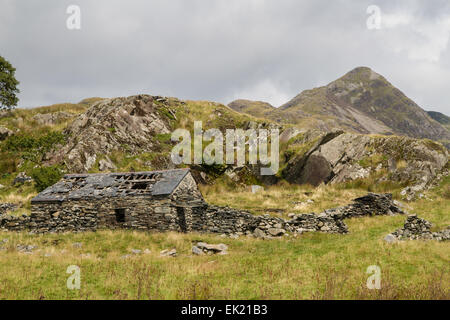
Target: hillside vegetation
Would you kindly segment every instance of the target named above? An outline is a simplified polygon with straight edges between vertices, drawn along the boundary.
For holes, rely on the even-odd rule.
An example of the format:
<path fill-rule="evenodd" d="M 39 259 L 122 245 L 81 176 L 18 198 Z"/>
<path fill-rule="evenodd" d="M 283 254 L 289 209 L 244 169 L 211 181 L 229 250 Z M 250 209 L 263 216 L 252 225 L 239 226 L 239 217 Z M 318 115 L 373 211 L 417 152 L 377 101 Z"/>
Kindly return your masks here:
<path fill-rule="evenodd" d="M 276 109 L 268 103 L 260 101 L 255 101 L 240 99 L 232 102 L 228 104 L 230 108 L 241 113 L 243 113 L 259 118 L 269 118 L 271 113 Z"/>

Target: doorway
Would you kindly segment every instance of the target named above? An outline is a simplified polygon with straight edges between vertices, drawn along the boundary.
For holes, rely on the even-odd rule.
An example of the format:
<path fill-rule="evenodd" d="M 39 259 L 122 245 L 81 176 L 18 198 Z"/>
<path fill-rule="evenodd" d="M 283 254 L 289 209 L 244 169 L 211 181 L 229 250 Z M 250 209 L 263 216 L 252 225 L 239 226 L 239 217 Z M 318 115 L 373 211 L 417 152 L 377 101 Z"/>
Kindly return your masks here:
<path fill-rule="evenodd" d="M 185 233 L 187 232 L 186 217 L 185 212 L 185 208 L 181 207 L 176 207 L 178 222 L 181 232 Z"/>

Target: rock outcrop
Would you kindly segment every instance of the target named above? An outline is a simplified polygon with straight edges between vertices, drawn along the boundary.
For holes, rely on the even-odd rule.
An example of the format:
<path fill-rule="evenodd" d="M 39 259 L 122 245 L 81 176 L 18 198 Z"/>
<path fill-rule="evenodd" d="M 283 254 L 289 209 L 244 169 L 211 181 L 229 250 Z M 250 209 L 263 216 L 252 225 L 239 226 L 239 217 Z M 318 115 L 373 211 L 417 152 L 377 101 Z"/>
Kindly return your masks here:
<path fill-rule="evenodd" d="M 131 154 L 136 154 L 153 151 L 158 142 L 156 136 L 160 134 L 169 134 L 172 130 L 167 116 L 161 114 L 171 114 L 170 105 L 183 103 L 178 100 L 147 95 L 139 95 L 128 97 L 103 100 L 95 104 L 87 111 L 74 120 L 64 132 L 69 138 L 67 144 L 49 156 L 49 163 L 64 162 L 70 171 L 79 173 L 88 171 L 96 162 L 98 154 L 106 155 L 115 150 L 124 150 Z"/>
<path fill-rule="evenodd" d="M 70 113 L 62 111 L 57 111 L 59 112 L 47 113 L 43 114 L 39 113 L 34 116 L 33 115 L 33 120 L 37 122 L 40 125 L 44 125 L 49 126 L 61 123 L 61 122 L 65 121 L 74 117 L 74 115 Z"/>
<path fill-rule="evenodd" d="M 319 134 L 314 143 L 306 152 L 298 154 L 292 157 L 283 171 L 283 175 L 290 183 L 309 184 L 316 186 L 322 183 L 337 183 L 369 177 L 370 175 L 384 170 L 385 174 L 380 179 L 411 183 L 413 185 L 420 185 L 424 187 L 431 184 L 436 177 L 445 167 L 448 161 L 448 150 L 438 143 L 427 140 L 420 140 L 404 137 L 372 136 L 347 133 L 337 131 L 325 134 Z M 309 145 L 302 139 L 299 143 Z"/>

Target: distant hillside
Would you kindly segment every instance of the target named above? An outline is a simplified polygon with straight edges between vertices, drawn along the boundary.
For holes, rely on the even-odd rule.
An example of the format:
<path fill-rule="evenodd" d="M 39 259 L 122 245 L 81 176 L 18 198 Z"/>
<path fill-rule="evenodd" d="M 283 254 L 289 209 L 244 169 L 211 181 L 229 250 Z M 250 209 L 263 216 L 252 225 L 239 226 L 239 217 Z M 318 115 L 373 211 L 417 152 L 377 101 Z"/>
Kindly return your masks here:
<path fill-rule="evenodd" d="M 450 130 L 450 117 L 449 117 L 442 113 L 433 111 L 429 111 L 427 112 L 429 116 L 438 122 L 449 130 Z"/>
<path fill-rule="evenodd" d="M 285 115 L 287 119 L 311 117 L 321 120 L 324 125 L 328 123 L 333 126 L 349 128 L 362 133 L 391 133 L 404 135 L 417 138 L 427 138 L 437 140 L 450 140 L 450 133 L 439 123 L 431 118 L 426 112 L 383 77 L 370 69 L 365 67 L 360 67 L 351 71 L 342 77 L 326 86 L 303 92 L 287 103 L 280 107 L 280 113 Z"/>
<path fill-rule="evenodd" d="M 255 101 L 240 99 L 232 102 L 228 105 L 230 108 L 241 113 L 244 113 L 256 117 L 268 117 L 276 108 L 270 104 L 266 102 L 259 101 Z"/>
<path fill-rule="evenodd" d="M 445 122 L 448 117 L 436 115 L 432 116 L 390 83 L 381 75 L 366 67 L 358 67 L 336 80 L 325 86 L 304 91 L 277 109 L 270 108 L 267 104 L 238 100 L 229 106 L 240 112 L 263 116 L 279 123 L 288 123 L 304 129 L 319 129 L 325 131 L 341 129 L 358 133 L 392 134 L 401 135 L 417 138 L 426 138 L 442 142 L 448 146 L 450 145 L 450 132 L 443 126 L 449 126 Z"/>

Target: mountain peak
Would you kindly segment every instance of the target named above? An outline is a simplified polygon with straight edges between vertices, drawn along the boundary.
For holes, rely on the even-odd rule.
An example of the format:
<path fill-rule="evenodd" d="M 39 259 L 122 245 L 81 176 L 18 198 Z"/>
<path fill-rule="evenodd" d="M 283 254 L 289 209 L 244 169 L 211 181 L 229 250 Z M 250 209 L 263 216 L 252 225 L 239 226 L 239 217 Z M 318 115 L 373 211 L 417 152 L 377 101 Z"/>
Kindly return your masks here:
<path fill-rule="evenodd" d="M 330 83 L 330 85 L 338 82 L 351 83 L 368 84 L 368 83 L 376 80 L 380 80 L 386 82 L 387 82 L 387 80 L 379 74 L 372 70 L 371 68 L 362 66 L 364 67 L 357 67 L 350 71 L 340 78 Z"/>
<path fill-rule="evenodd" d="M 398 134 L 418 138 L 427 138 L 441 141 L 447 144 L 450 139 L 450 132 L 441 124 L 434 120 L 421 108 L 381 75 L 369 68 L 363 66 L 355 68 L 336 80 L 322 87 L 304 91 L 282 106 L 277 113 L 277 117 L 298 124 L 319 127 L 328 130 L 337 128 L 364 133 Z"/>

